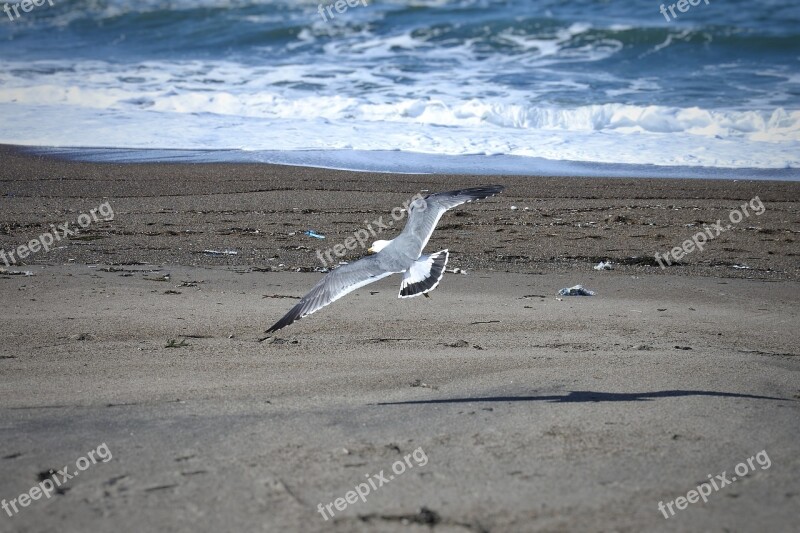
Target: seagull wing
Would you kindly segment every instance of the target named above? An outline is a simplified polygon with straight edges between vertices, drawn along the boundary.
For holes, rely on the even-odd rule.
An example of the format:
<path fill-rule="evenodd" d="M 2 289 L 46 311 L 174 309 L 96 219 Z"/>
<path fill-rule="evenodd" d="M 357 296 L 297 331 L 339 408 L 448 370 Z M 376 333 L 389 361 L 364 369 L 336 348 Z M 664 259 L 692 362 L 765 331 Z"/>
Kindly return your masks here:
<path fill-rule="evenodd" d="M 351 292 L 361 287 L 398 272 L 388 270 L 384 265 L 379 253 L 342 266 L 328 273 L 282 318 L 265 333 L 272 333 L 298 320 L 315 312 Z"/>
<path fill-rule="evenodd" d="M 433 194 L 424 198 L 424 204 L 419 200 L 410 204 L 408 225 L 404 229 L 402 237 L 415 240 L 419 247 L 419 255 L 425 247 L 439 220 L 446 211 L 464 203 L 493 196 L 503 191 L 504 187 L 500 185 L 491 185 L 457 190 Z"/>

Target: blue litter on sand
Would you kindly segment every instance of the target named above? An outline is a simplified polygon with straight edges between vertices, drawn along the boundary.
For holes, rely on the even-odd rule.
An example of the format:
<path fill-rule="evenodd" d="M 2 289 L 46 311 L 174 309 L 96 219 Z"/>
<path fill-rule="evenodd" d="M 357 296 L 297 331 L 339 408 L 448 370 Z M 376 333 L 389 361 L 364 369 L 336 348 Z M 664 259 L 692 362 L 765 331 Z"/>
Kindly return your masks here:
<path fill-rule="evenodd" d="M 312 230 L 309 230 L 304 232 L 306 236 L 307 235 L 314 238 L 321 239 L 325 239 L 326 237 Z"/>

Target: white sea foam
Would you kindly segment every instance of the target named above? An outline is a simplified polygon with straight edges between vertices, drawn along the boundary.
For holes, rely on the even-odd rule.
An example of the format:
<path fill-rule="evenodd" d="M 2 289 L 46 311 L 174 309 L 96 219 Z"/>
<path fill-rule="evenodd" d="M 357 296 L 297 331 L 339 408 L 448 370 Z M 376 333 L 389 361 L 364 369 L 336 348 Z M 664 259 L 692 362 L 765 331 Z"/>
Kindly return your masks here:
<path fill-rule="evenodd" d="M 148 62 L 135 65 L 113 65 L 97 61 L 72 64 L 63 62 L 9 63 L 0 70 L 0 142 L 44 146 L 274 150 L 395 150 L 431 154 L 502 154 L 562 160 L 637 164 L 767 168 L 800 167 L 800 111 L 777 107 L 760 111 L 614 103 L 571 106 L 536 104 L 529 91 L 499 90 L 488 83 L 463 84 L 436 73 L 425 73 L 428 92 L 383 81 L 394 73 L 334 65 L 291 65 L 256 67 L 229 62 Z M 364 48 L 382 54 L 389 48 L 419 46 L 419 42 L 404 34 L 392 40 L 383 39 L 381 48 L 365 41 Z M 570 33 L 584 31 L 583 27 L 572 27 Z M 375 89 L 352 90 L 353 85 Z M 565 87 L 579 82 L 564 80 Z"/>

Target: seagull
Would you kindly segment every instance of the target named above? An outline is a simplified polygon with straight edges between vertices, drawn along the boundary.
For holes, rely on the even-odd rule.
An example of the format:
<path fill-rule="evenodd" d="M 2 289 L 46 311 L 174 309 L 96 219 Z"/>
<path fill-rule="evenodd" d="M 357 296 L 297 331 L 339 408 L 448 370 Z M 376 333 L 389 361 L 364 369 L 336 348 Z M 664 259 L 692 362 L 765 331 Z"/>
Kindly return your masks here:
<path fill-rule="evenodd" d="M 273 333 L 317 311 L 353 291 L 390 275 L 404 273 L 398 298 L 408 298 L 428 293 L 437 287 L 444 274 L 449 255 L 448 249 L 426 255 L 422 253 L 439 220 L 446 211 L 464 203 L 493 196 L 503 191 L 504 187 L 500 185 L 491 185 L 437 193 L 413 200 L 408 207 L 408 220 L 401 234 L 392 240 L 376 240 L 368 251 L 372 254 L 351 263 L 339 267 L 325 275 L 292 309 L 270 328 L 265 333 Z"/>

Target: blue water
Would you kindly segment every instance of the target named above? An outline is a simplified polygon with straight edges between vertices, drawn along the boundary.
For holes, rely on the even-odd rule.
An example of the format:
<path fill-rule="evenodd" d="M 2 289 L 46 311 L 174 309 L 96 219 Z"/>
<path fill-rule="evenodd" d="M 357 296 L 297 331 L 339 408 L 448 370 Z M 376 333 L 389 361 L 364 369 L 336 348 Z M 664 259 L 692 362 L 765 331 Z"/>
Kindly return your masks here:
<path fill-rule="evenodd" d="M 392 157 L 396 170 L 413 171 L 414 162 L 436 161 L 437 170 L 478 160 L 490 169 L 493 162 L 527 160 L 534 172 L 545 161 L 568 164 L 658 166 L 691 173 L 693 169 L 774 169 L 777 177 L 800 167 L 800 2 L 789 0 L 702 2 L 667 22 L 657 0 L 555 2 L 528 0 L 387 1 L 354 6 L 324 21 L 316 1 L 52 1 L 12 20 L 0 17 L 0 142 L 50 147 L 107 147 L 143 150 L 164 149 L 239 151 L 243 161 L 256 153 L 298 153 L 282 159 L 305 160 L 300 152 L 313 151 L 314 161 L 357 168 L 383 168 L 387 150 L 420 157 Z"/>

